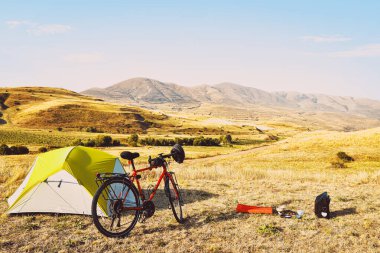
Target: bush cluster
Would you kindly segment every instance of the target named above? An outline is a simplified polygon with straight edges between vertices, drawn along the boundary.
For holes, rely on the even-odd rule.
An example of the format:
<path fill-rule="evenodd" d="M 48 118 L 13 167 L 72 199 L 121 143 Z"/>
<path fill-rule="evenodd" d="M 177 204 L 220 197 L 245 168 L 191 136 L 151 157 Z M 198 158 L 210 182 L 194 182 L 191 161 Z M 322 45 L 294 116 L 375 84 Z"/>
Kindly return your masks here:
<path fill-rule="evenodd" d="M 9 108 L 5 105 L 5 102 L 9 96 L 11 94 L 7 93 L 0 93 L 0 109 L 5 109 Z"/>
<path fill-rule="evenodd" d="M 128 138 L 127 142 L 129 146 L 133 146 L 136 147 L 139 140 L 139 136 L 137 134 L 133 134 Z"/>
<path fill-rule="evenodd" d="M 5 144 L 1 144 L 3 145 L 0 145 L 0 155 L 14 155 L 27 154 L 29 153 L 29 149 L 25 146 L 13 146 L 9 147 Z"/>
<path fill-rule="evenodd" d="M 341 151 L 341 152 L 336 153 L 337 157 L 336 161 L 331 162 L 332 169 L 333 168 L 347 168 L 346 162 L 347 163 L 349 163 L 354 161 L 354 158 L 350 156 L 346 153 Z"/>
<path fill-rule="evenodd" d="M 200 136 L 199 137 L 191 138 L 178 138 L 172 139 L 158 138 L 148 137 L 140 140 L 139 142 L 141 145 L 158 146 L 172 146 L 177 143 L 181 145 L 190 146 L 219 146 L 220 144 L 220 139 Z"/>
<path fill-rule="evenodd" d="M 200 136 L 195 138 L 194 137 L 193 146 L 219 146 L 220 144 L 220 140 L 216 138 L 214 138 Z"/>
<path fill-rule="evenodd" d="M 100 130 L 95 127 L 89 127 L 85 128 L 86 133 L 87 132 L 96 133 L 100 133 L 104 132 Z"/>
<path fill-rule="evenodd" d="M 344 162 L 350 162 L 354 161 L 354 158 L 348 155 L 347 153 L 343 152 L 338 152 L 337 155 L 338 158 Z"/>
<path fill-rule="evenodd" d="M 102 135 L 98 135 L 96 139 L 91 139 L 83 140 L 79 139 L 75 140 L 72 144 L 73 146 L 77 146 L 96 147 L 105 147 L 116 146 L 120 146 L 120 140 L 115 139 L 114 141 L 111 136 Z"/>
<path fill-rule="evenodd" d="M 233 140 L 232 141 L 232 136 L 229 134 L 225 135 L 220 136 L 220 138 L 219 138 L 221 143 L 224 143 L 222 144 L 227 145 L 232 144 Z"/>
<path fill-rule="evenodd" d="M 44 153 L 48 151 L 49 150 L 45 147 L 40 147 L 38 150 L 39 153 Z"/>
<path fill-rule="evenodd" d="M 176 143 L 174 139 L 155 138 L 152 137 L 148 137 L 140 140 L 140 144 L 144 146 L 172 146 Z"/>

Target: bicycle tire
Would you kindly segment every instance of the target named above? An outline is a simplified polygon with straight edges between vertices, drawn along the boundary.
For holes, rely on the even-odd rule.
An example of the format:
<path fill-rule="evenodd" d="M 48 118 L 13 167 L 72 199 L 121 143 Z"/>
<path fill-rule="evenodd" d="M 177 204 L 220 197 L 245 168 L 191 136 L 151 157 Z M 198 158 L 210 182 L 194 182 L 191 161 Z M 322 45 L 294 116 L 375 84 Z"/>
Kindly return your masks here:
<path fill-rule="evenodd" d="M 114 232 L 110 231 L 103 226 L 100 221 L 103 217 L 98 213 L 99 209 L 98 203 L 99 199 L 102 195 L 103 191 L 109 186 L 113 184 L 117 184 L 118 183 L 124 185 L 123 189 L 123 193 L 127 186 L 131 191 L 136 201 L 136 206 L 140 208 L 140 201 L 138 192 L 136 188 L 133 183 L 126 179 L 116 178 L 111 178 L 103 183 L 96 192 L 93 198 L 91 210 L 94 224 L 98 230 L 100 232 L 104 235 L 108 237 L 123 237 L 128 236 L 136 224 L 138 220 L 141 212 L 137 210 L 133 210 L 131 215 L 135 215 L 134 216 L 129 226 L 124 230 L 120 232 Z M 112 228 L 114 220 L 112 221 L 111 226 Z M 107 208 L 109 202 L 107 200 Z M 119 216 L 119 224 L 121 218 Z M 116 201 L 120 201 L 118 198 Z"/>
<path fill-rule="evenodd" d="M 180 191 L 172 176 L 166 176 L 165 183 L 165 190 L 169 200 L 170 206 L 174 216 L 178 223 L 182 224 L 185 221 L 183 217 L 182 205 L 183 205 L 181 196 Z M 178 193 L 178 198 L 175 192 L 176 190 Z"/>

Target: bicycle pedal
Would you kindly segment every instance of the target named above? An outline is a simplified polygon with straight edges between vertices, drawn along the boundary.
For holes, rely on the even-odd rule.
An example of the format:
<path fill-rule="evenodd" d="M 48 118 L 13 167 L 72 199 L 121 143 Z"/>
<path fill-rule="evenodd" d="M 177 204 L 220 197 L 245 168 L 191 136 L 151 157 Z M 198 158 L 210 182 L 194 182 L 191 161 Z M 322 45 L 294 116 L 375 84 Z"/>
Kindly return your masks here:
<path fill-rule="evenodd" d="M 146 218 L 141 218 L 140 217 L 139 222 L 143 224 L 144 222 L 145 224 Z"/>
<path fill-rule="evenodd" d="M 145 223 L 146 219 L 145 215 L 141 215 L 139 219 L 140 224 L 141 223 Z"/>

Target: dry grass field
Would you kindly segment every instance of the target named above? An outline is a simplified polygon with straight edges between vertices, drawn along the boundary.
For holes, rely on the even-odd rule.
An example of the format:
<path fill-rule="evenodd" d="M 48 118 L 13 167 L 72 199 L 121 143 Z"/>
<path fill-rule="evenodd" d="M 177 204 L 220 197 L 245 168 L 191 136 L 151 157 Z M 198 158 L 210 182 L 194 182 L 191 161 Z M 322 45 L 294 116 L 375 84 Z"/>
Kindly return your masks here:
<path fill-rule="evenodd" d="M 380 221 L 380 128 L 348 133 L 323 131 L 313 132 L 305 132 L 272 144 L 247 150 L 219 148 L 202 149 L 204 153 L 211 152 L 211 157 L 199 158 L 200 149 L 185 147 L 189 157 L 198 158 L 187 160 L 182 165 L 172 164 L 183 190 L 185 201 L 185 211 L 187 219 L 184 225 L 177 224 L 168 208 L 168 203 L 161 191 L 156 200 L 157 210 L 154 216 L 145 223 L 137 225 L 128 238 L 110 239 L 103 236 L 96 230 L 90 217 L 71 215 L 43 215 L 1 216 L 0 247 L 1 252 L 112 252 L 119 251 L 132 252 L 313 252 L 380 252 Z M 4 213 L 7 208 L 6 199 L 20 184 L 36 155 L 0 156 L 0 212 Z M 254 205 L 275 206 L 286 204 L 290 210 L 306 210 L 303 219 L 284 219 L 274 215 L 240 214 L 234 212 L 237 202 Z M 326 190 L 332 198 L 331 207 L 333 218 L 329 220 L 317 219 L 313 213 L 314 197 Z M 340 151 L 344 151 L 356 160 L 346 164 L 346 168 L 332 168 L 331 163 L 337 159 L 336 154 Z M 169 147 L 156 147 L 151 149 L 135 147 L 144 154 L 138 163 L 143 164 L 148 154 L 153 155 L 159 152 L 166 152 Z M 121 148 L 109 148 L 104 151 L 117 154 Z M 155 175 L 152 175 L 143 181 L 146 187 Z"/>

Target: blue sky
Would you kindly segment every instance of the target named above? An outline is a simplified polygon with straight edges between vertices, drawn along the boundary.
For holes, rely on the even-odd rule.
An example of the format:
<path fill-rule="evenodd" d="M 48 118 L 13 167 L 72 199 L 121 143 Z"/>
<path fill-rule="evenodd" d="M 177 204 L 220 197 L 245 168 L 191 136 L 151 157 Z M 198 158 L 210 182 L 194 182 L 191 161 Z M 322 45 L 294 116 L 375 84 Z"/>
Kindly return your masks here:
<path fill-rule="evenodd" d="M 380 1 L 231 1 L 80 1 L 38 1 L 1 1 L 0 2 L 0 86 L 37 85 L 63 87 L 77 91 L 93 87 L 105 87 L 126 79 L 136 77 L 148 77 L 189 86 L 207 83 L 212 84 L 227 81 L 271 91 L 279 90 L 323 93 L 380 99 Z"/>

